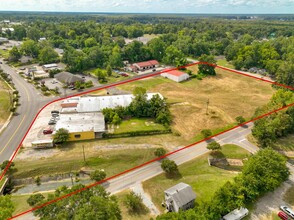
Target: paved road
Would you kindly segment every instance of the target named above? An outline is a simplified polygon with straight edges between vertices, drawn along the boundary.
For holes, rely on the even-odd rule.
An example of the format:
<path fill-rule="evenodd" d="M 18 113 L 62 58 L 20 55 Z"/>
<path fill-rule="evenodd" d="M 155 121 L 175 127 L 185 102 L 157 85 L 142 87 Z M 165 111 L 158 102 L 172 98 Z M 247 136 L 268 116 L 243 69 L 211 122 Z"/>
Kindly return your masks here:
<path fill-rule="evenodd" d="M 157 175 L 162 173 L 162 168 L 161 170 L 160 162 L 156 162 L 152 163 L 119 177 L 109 181 L 107 183 L 103 184 L 109 192 L 114 193 L 127 189 L 141 182 L 151 178 Z M 250 143 L 251 142 L 246 141 L 246 136 L 251 133 L 251 129 L 254 123 L 250 123 L 247 127 L 240 127 L 213 138 L 215 140 L 222 144 L 227 144 L 232 143 L 237 144 L 249 151 L 253 153 L 259 149 Z M 209 151 L 206 147 L 208 142 L 202 142 L 200 143 L 171 155 L 167 157 L 175 162 L 179 165 L 189 161 L 206 153 Z"/>
<path fill-rule="evenodd" d="M 156 161 L 136 170 L 135 170 L 124 175 L 111 180 L 103 184 L 109 192 L 114 193 L 127 189 L 134 187 L 138 184 L 159 174 L 162 173 L 160 162 Z M 253 123 L 251 123 L 246 127 L 237 128 L 214 138 L 213 139 L 221 144 L 227 144 L 231 143 L 239 145 L 247 150 L 252 153 L 256 152 L 258 148 L 246 140 L 246 136 L 251 133 L 251 128 L 253 127 Z M 174 154 L 169 156 L 168 158 L 175 161 L 179 165 L 189 161 L 206 153 L 210 151 L 206 147 L 208 142 L 202 142 L 189 148 L 180 151 Z M 40 191 L 53 191 L 59 186 L 66 185 L 70 186 L 71 182 L 70 179 L 65 181 L 49 182 L 40 186 L 36 186 L 35 184 L 25 186 L 16 192 L 15 194 L 29 194 L 33 192 Z"/>
<path fill-rule="evenodd" d="M 17 109 L 17 116 L 12 117 L 11 121 L 5 130 L 1 133 L 0 138 L 0 163 L 6 160 L 9 160 L 21 142 L 22 139 L 26 133 L 38 111 L 46 104 L 56 99 L 65 97 L 46 97 L 42 95 L 40 91 L 35 89 L 32 84 L 25 82 L 23 78 L 16 73 L 15 69 L 4 63 L 5 62 L 1 59 L 0 60 L 4 64 L 0 64 L 0 66 L 4 71 L 10 75 L 14 84 L 16 88 L 19 92 L 20 98 L 20 105 Z M 81 92 L 75 92 L 66 96 L 70 96 L 77 95 L 81 93 L 85 94 L 90 91 L 100 88 L 110 87 L 118 83 L 110 83 L 112 84 L 98 86 L 90 88 Z M 151 73 L 143 74 L 139 76 L 137 75 L 130 79 L 120 81 L 120 83 L 127 82 L 135 79 L 142 78 L 156 74 L 156 73 Z"/>
<path fill-rule="evenodd" d="M 7 65 L 1 59 L 2 64 L 0 66 L 4 71 L 10 75 L 14 84 L 16 88 L 19 92 L 20 98 L 20 105 L 17 109 L 17 115 L 13 117 L 11 121 L 6 128 L 0 135 L 0 162 L 1 164 L 4 160 L 8 160 L 12 155 L 21 142 L 22 139 L 29 127 L 39 109 L 47 102 L 48 102 L 48 98 L 38 94 L 37 90 L 30 84 L 25 82 L 16 72 L 14 69 Z"/>

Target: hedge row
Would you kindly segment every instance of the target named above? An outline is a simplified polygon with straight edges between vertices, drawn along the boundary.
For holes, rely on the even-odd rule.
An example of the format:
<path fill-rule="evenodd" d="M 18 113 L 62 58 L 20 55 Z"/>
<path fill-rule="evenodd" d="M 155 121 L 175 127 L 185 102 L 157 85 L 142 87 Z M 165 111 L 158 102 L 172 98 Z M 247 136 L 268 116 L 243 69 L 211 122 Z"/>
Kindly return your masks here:
<path fill-rule="evenodd" d="M 113 138 L 126 137 L 141 136 L 150 135 L 165 134 L 173 132 L 170 130 L 172 129 L 169 129 L 165 130 L 160 130 L 144 131 L 140 131 L 126 132 L 114 134 L 115 133 L 105 133 L 103 134 L 103 138 Z"/>

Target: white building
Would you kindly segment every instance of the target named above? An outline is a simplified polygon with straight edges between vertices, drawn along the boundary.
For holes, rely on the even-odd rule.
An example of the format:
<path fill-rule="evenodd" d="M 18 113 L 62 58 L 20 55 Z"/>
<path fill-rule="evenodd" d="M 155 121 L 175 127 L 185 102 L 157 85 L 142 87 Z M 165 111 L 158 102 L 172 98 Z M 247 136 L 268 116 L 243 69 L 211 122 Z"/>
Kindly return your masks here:
<path fill-rule="evenodd" d="M 62 109 L 61 112 L 64 113 L 73 113 L 77 112 L 78 113 L 97 112 L 101 112 L 103 109 L 108 108 L 114 108 L 118 106 L 126 107 L 129 106 L 134 98 L 134 95 L 130 94 L 126 95 L 122 95 L 104 96 L 91 96 L 75 97 L 64 100 L 61 104 Z M 164 97 L 159 93 L 147 93 L 147 100 L 150 100 L 154 95 L 158 95 L 162 98 Z"/>
<path fill-rule="evenodd" d="M 176 82 L 181 82 L 186 80 L 189 79 L 189 75 L 186 73 L 176 70 L 172 70 L 165 72 L 160 75 L 166 78 L 170 79 Z"/>
<path fill-rule="evenodd" d="M 45 71 L 53 70 L 58 69 L 58 65 L 55 63 L 51 64 L 47 64 L 42 66 Z"/>

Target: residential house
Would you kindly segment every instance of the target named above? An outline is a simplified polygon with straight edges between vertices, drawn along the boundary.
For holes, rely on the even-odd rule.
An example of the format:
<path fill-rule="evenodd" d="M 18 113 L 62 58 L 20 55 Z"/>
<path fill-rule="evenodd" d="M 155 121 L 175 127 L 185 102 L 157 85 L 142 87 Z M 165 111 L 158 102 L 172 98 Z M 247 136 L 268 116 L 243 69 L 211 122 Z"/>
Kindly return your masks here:
<path fill-rule="evenodd" d="M 53 77 L 55 78 L 60 82 L 65 84 L 68 85 L 74 85 L 76 81 L 84 82 L 84 79 L 81 78 L 71 73 L 67 72 L 62 72 L 57 74 Z"/>
<path fill-rule="evenodd" d="M 166 209 L 170 212 L 179 212 L 180 210 L 184 211 L 194 207 L 195 203 L 196 195 L 191 186 L 187 184 L 183 183 L 180 183 L 164 191 L 165 195 L 165 203 Z"/>
<path fill-rule="evenodd" d="M 184 72 L 182 72 L 178 70 L 172 70 L 165 72 L 160 75 L 162 76 L 172 80 L 176 82 L 181 82 L 186 80 L 189 79 L 189 74 L 188 74 Z"/>
<path fill-rule="evenodd" d="M 152 60 L 143 62 L 135 63 L 132 65 L 130 67 L 133 72 L 143 71 L 156 68 L 159 66 L 159 62 L 156 60 Z"/>

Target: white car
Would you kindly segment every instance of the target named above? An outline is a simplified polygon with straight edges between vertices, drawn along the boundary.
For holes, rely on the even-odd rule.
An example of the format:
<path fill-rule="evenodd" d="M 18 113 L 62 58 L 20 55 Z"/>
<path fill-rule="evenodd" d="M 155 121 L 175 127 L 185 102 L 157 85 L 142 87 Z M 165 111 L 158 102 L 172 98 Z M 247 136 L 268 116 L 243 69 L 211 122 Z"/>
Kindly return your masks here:
<path fill-rule="evenodd" d="M 280 206 L 280 209 L 283 211 L 289 216 L 293 219 L 294 219 L 294 211 L 290 208 L 284 205 Z"/>

